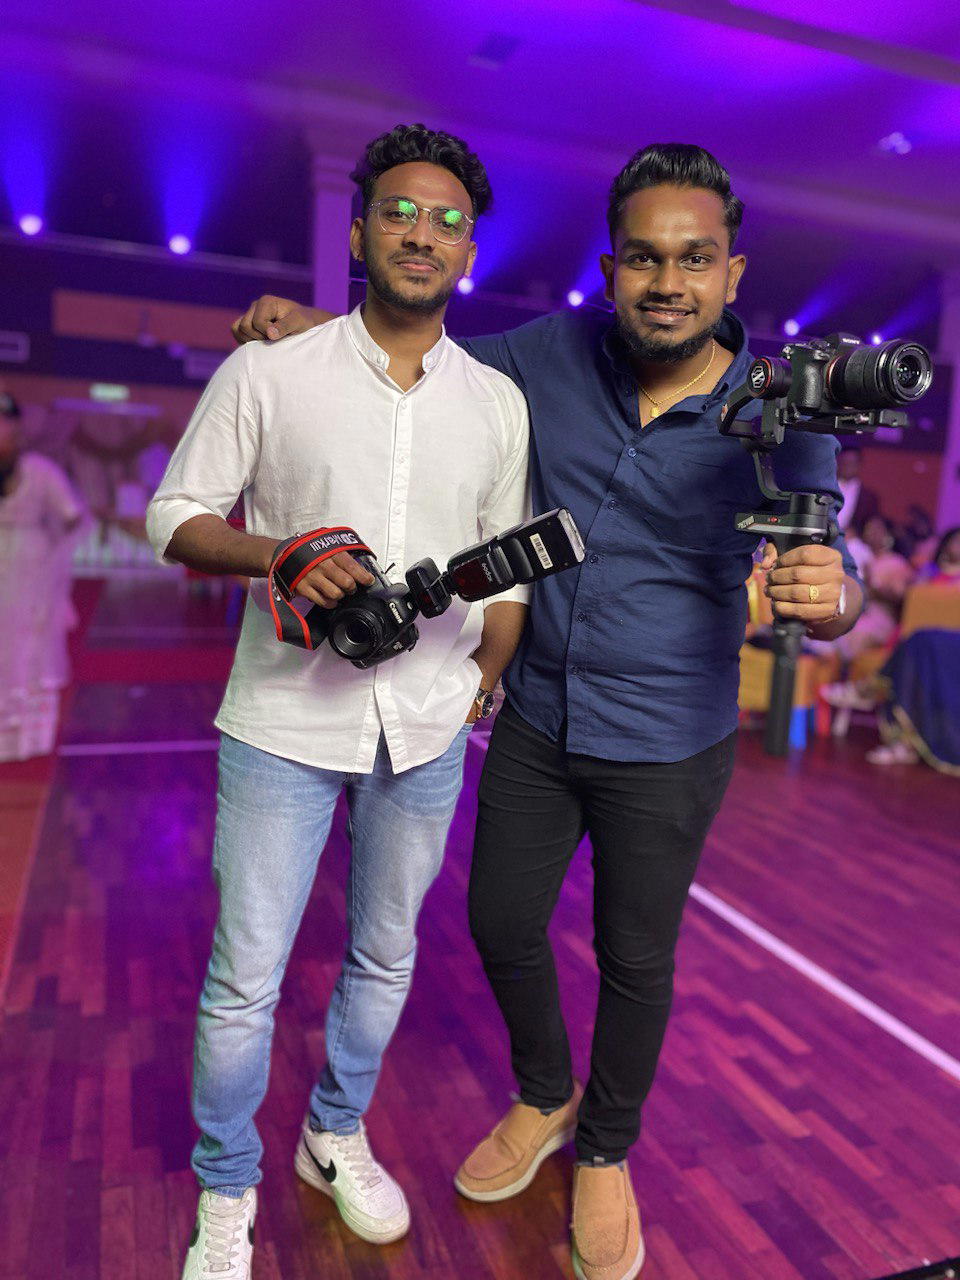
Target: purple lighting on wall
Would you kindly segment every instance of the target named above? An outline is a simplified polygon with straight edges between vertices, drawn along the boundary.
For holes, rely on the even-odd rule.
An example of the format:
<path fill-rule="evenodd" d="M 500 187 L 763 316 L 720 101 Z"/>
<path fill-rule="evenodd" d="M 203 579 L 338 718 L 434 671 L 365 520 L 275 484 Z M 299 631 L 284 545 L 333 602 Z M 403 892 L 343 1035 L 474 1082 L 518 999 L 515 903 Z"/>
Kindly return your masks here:
<path fill-rule="evenodd" d="M 783 332 L 789 337 L 793 337 L 798 335 L 800 331 L 800 326 L 797 320 L 793 318 L 790 318 L 785 321 L 783 325 Z"/>
<path fill-rule="evenodd" d="M 585 299 L 584 293 L 578 289 L 571 289 L 566 296 L 566 300 L 569 306 L 576 308 L 581 306 Z"/>
<path fill-rule="evenodd" d="M 870 340 L 871 344 L 879 346 L 883 341 L 883 335 L 878 332 L 873 332 L 870 336 Z"/>
<path fill-rule="evenodd" d="M 462 295 L 468 295 L 474 291 L 475 285 L 473 280 L 470 277 L 464 276 L 458 281 L 457 288 Z"/>
<path fill-rule="evenodd" d="M 191 251 L 192 245 L 190 239 L 186 236 L 182 234 L 175 234 L 169 239 L 168 246 L 171 252 L 177 255 L 186 255 Z"/>
<path fill-rule="evenodd" d="M 48 185 L 47 177 L 52 166 L 51 139 L 52 126 L 45 105 L 36 90 L 36 86 L 27 79 L 13 75 L 4 77 L 0 97 L 0 172 L 13 218 L 25 236 L 35 235 L 42 229 Z"/>

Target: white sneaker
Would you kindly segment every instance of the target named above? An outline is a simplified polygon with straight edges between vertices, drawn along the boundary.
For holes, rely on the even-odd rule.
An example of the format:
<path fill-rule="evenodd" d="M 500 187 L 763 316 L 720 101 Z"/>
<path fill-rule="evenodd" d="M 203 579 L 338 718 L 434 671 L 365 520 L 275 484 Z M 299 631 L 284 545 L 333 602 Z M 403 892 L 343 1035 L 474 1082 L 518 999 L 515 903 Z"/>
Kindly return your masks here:
<path fill-rule="evenodd" d="M 407 1233 L 410 1225 L 410 1212 L 402 1188 L 373 1157 L 362 1120 L 358 1132 L 351 1135 L 338 1135 L 327 1131 L 313 1132 L 305 1121 L 295 1156 L 295 1169 L 299 1177 L 316 1189 L 332 1197 L 342 1218 L 355 1234 L 371 1243 L 384 1244 L 397 1240 Z"/>
<path fill-rule="evenodd" d="M 250 1187 L 240 1199 L 223 1196 L 206 1190 L 200 1196 L 195 1227 L 183 1269 L 182 1280 L 250 1280 L 257 1201 L 256 1188 Z"/>
<path fill-rule="evenodd" d="M 888 744 L 879 746 L 867 752 L 866 759 L 869 763 L 876 765 L 916 765 L 919 761 L 919 755 L 910 744 L 902 740 L 898 740 Z"/>
<path fill-rule="evenodd" d="M 844 682 L 824 685 L 820 687 L 819 694 L 829 705 L 838 708 L 867 712 L 875 710 L 878 705 L 878 699 L 862 691 L 858 684 L 853 682 Z"/>

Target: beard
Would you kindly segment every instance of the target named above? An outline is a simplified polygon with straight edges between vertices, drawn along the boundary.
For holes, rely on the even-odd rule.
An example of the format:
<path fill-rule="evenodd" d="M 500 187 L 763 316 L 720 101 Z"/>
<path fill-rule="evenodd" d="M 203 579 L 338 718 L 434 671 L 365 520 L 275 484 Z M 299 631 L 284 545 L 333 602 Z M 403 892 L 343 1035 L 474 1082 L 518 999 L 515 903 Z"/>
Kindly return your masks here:
<path fill-rule="evenodd" d="M 664 338 L 646 338 L 637 333 L 617 310 L 617 329 L 631 357 L 637 361 L 666 364 L 678 363 L 699 354 L 714 337 L 720 325 L 720 318 L 690 337 L 676 343 Z"/>
<path fill-rule="evenodd" d="M 368 284 L 381 301 L 400 310 L 422 316 L 429 316 L 443 309 L 447 304 L 456 286 L 456 281 L 445 279 L 438 267 L 439 285 L 432 293 L 423 292 L 411 296 L 398 290 L 389 280 L 378 264 L 368 258 L 366 265 L 366 272 Z"/>

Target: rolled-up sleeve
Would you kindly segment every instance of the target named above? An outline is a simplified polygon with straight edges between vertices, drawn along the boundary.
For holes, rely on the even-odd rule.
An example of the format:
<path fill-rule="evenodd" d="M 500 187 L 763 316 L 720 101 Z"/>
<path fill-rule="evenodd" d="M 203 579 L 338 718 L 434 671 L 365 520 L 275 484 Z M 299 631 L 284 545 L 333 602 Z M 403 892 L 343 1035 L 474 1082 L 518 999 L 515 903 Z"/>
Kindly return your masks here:
<path fill-rule="evenodd" d="M 508 445 L 499 476 L 483 502 L 479 514 L 480 526 L 484 539 L 493 537 L 530 518 L 531 510 L 529 483 L 529 414 L 524 396 L 511 383 L 504 386 L 504 410 Z M 483 601 L 484 607 L 503 601 L 529 602 L 531 589 L 529 585 L 517 585 L 509 590 Z"/>
<path fill-rule="evenodd" d="M 245 345 L 227 357 L 208 384 L 171 459 L 159 487 L 147 509 L 146 524 L 148 537 L 159 560 L 167 561 L 166 550 L 177 528 L 195 515 L 212 514 L 225 518 L 256 473 L 260 446 L 259 418 L 251 389 L 247 349 Z"/>

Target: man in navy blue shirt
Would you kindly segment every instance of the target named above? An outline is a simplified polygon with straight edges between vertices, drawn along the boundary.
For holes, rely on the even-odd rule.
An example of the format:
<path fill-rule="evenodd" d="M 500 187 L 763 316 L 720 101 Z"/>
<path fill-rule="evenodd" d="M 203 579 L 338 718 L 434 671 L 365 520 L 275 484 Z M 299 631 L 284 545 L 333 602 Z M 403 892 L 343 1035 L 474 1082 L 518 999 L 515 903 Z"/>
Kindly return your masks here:
<path fill-rule="evenodd" d="M 482 778 L 470 894 L 470 927 L 507 1026 L 520 1099 L 459 1168 L 455 1186 L 470 1199 L 492 1202 L 522 1192 L 551 1151 L 576 1138 L 572 1255 L 579 1280 L 630 1280 L 641 1268 L 645 1249 L 625 1156 L 639 1134 L 641 1107 L 653 1080 L 672 999 L 674 952 L 681 916 L 702 847 L 732 772 L 737 715 L 738 655 L 744 632 L 747 578 L 757 539 L 735 530 L 735 513 L 764 507 L 749 454 L 717 430 L 721 404 L 751 364 L 743 327 L 730 310 L 746 260 L 731 252 L 743 212 L 725 170 L 702 148 L 673 143 L 639 151 L 612 184 L 609 211 L 612 251 L 601 260 L 615 314 L 559 312 L 498 336 L 465 341 L 470 353 L 508 374 L 525 393 L 531 414 L 533 510 L 568 507 L 586 538 L 582 567 L 536 584 L 524 638 L 505 678 L 507 700 L 494 728 Z M 584 1090 L 574 1081 L 547 928 L 572 854 L 585 833 L 592 839 L 595 880 L 595 945 L 601 981 L 589 1079 Z M 765 554 L 768 590 L 780 615 L 803 619 L 811 636 L 831 640 L 853 626 L 862 601 L 854 566 L 841 539 L 835 546 Z M 775 454 L 781 488 L 838 492 L 833 438 L 794 431 Z M 327 317 L 276 299 L 262 299 L 235 328 L 238 337 L 284 335 Z"/>

